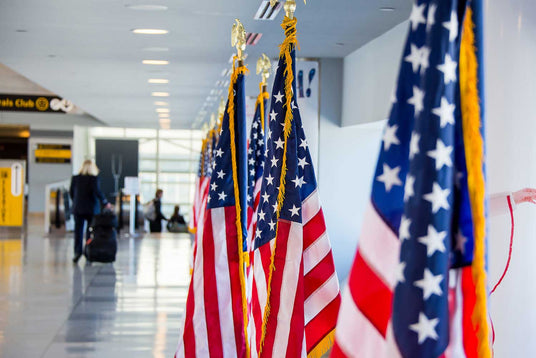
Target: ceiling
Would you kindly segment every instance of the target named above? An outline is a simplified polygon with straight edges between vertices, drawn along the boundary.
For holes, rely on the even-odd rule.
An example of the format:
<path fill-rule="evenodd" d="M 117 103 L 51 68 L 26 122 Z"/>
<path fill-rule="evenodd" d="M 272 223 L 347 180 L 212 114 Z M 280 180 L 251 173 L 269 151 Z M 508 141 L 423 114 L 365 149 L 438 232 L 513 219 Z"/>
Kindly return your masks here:
<path fill-rule="evenodd" d="M 112 126 L 158 127 L 155 101 L 169 102 L 171 128 L 189 128 L 199 114 L 212 90 L 217 89 L 216 82 L 223 78 L 222 71 L 231 67 L 228 61 L 233 52 L 230 42 L 230 30 L 234 19 L 239 17 L 248 32 L 258 32 L 263 34 L 258 44 L 247 48 L 248 57 L 246 62 L 251 71 L 248 80 L 247 95 L 257 96 L 259 77 L 255 75 L 255 62 L 263 52 L 275 59 L 284 34 L 280 26 L 283 15 L 283 9 L 274 21 L 259 21 L 253 19 L 261 0 L 208 1 L 158 0 L 56 0 L 52 1 L 32 0 L 17 0 L 0 2 L 0 62 L 44 88 L 72 101 L 87 113 Z M 311 58 L 332 57 L 341 58 L 408 18 L 411 7 L 411 0 L 310 0 L 305 7 L 300 1 L 296 12 L 300 50 L 297 56 Z M 134 28 L 153 28 L 170 30 L 166 35 L 142 35 L 131 33 Z M 162 11 L 132 10 L 131 5 L 161 5 L 168 8 Z M 143 65 L 143 59 L 167 60 L 171 63 L 165 66 Z M 148 78 L 169 78 L 169 84 L 148 84 Z M 214 102 L 205 106 L 208 113 L 216 110 L 220 95 L 216 93 Z M 166 91 L 171 94 L 168 98 L 151 97 L 152 91 Z M 382 7 L 394 8 L 394 11 L 380 11 Z"/>

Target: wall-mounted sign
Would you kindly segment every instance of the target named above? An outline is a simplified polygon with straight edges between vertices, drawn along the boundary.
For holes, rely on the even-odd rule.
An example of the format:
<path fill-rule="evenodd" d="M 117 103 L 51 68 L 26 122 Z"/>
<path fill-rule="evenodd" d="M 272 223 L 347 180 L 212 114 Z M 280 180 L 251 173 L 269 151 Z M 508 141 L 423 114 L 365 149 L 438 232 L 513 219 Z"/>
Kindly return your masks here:
<path fill-rule="evenodd" d="M 24 193 L 25 162 L 0 160 L 0 226 L 23 226 Z"/>
<path fill-rule="evenodd" d="M 43 96 L 27 95 L 5 94 L 0 94 L 0 111 L 14 111 L 37 112 L 70 113 L 75 107 L 71 101 L 55 96 Z"/>
<path fill-rule="evenodd" d="M 65 144 L 37 144 L 37 147 L 34 152 L 35 159 L 36 163 L 71 163 L 71 158 L 72 154 L 71 149 L 71 145 Z"/>

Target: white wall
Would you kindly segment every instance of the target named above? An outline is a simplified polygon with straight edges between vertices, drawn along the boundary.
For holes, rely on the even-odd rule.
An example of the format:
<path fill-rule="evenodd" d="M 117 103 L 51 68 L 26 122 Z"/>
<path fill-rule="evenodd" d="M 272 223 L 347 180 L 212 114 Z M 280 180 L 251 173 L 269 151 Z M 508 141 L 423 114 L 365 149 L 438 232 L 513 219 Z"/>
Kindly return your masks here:
<path fill-rule="evenodd" d="M 534 106 L 536 94 L 536 4 L 533 0 L 504 0 L 487 2 L 485 23 L 486 100 L 489 188 L 490 193 L 519 189 L 528 186 L 536 187 L 536 163 L 532 162 L 536 152 L 536 113 Z M 536 357 L 536 342 L 533 338 L 536 327 L 536 314 L 535 303 L 536 291 L 535 268 L 536 252 L 536 207 L 524 203 L 515 213 L 516 227 L 512 261 L 509 272 L 502 284 L 491 298 L 491 312 L 496 334 L 495 347 L 495 357 Z M 507 258 L 510 224 L 508 216 L 492 218 L 490 230 L 490 284 L 494 284 L 501 274 Z"/>
<path fill-rule="evenodd" d="M 385 119 L 389 109 L 390 98 L 395 85 L 404 43 L 409 23 L 405 21 L 352 53 L 344 58 L 344 64 L 342 125 L 344 126 L 370 122 Z"/>

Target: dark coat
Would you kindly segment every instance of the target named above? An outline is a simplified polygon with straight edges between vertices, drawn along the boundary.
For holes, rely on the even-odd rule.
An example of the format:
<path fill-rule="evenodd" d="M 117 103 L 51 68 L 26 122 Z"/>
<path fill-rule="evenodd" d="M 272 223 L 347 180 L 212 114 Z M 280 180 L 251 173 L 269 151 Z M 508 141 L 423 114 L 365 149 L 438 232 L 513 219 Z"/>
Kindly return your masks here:
<path fill-rule="evenodd" d="M 73 202 L 73 213 L 76 215 L 94 215 L 100 213 L 100 209 L 101 205 L 106 205 L 107 201 L 100 188 L 99 182 L 97 176 L 87 175 L 76 175 L 72 177 L 70 189 L 70 195 Z"/>
<path fill-rule="evenodd" d="M 162 229 L 161 220 L 167 220 L 165 216 L 162 214 L 161 209 L 161 202 L 159 198 L 154 198 L 153 200 L 154 204 L 156 217 L 155 220 L 149 221 L 150 227 L 150 232 L 162 232 Z"/>

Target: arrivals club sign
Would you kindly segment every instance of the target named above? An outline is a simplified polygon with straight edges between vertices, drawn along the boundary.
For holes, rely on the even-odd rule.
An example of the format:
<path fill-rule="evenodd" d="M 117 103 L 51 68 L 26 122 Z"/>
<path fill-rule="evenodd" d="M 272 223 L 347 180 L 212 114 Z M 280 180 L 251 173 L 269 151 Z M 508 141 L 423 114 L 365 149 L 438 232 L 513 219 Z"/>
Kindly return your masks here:
<path fill-rule="evenodd" d="M 55 96 L 17 95 L 13 94 L 0 94 L 0 111 L 13 111 L 36 112 L 68 113 L 73 110 L 75 106 L 71 101 Z"/>

